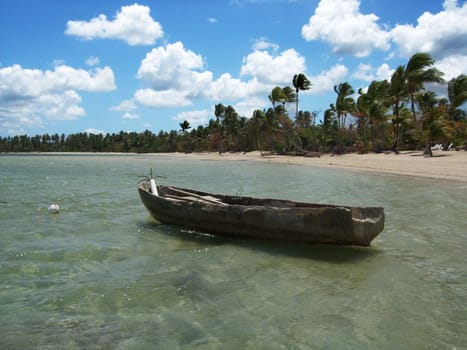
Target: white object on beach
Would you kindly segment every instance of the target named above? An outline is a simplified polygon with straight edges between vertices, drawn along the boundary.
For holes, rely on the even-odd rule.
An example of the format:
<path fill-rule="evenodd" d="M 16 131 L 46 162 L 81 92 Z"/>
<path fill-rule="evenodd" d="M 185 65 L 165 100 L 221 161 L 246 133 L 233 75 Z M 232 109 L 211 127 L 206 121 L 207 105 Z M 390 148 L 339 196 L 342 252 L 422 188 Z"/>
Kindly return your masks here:
<path fill-rule="evenodd" d="M 50 213 L 55 214 L 59 213 L 60 209 L 59 205 L 57 204 L 51 204 L 50 206 L 49 204 L 48 211 Z"/>
<path fill-rule="evenodd" d="M 157 185 L 156 187 L 155 179 L 153 178 L 151 178 L 150 181 L 151 192 L 155 195 L 158 196 Z"/>

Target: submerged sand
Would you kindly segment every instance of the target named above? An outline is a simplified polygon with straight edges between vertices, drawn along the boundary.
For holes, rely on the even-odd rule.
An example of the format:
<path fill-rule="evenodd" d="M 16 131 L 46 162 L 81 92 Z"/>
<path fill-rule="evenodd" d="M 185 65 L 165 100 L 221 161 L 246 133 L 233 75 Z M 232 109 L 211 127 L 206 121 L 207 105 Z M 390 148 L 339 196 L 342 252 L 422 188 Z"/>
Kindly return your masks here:
<path fill-rule="evenodd" d="M 157 154 L 161 156 L 179 157 L 191 159 L 248 161 L 282 163 L 287 164 L 296 164 L 308 166 L 322 166 L 349 169 L 363 171 L 369 171 L 388 174 L 423 177 L 436 179 L 451 180 L 467 182 L 467 152 L 463 151 L 435 151 L 433 157 L 426 157 L 420 152 L 402 152 L 398 154 L 391 153 L 387 154 L 376 154 L 372 153 L 366 154 L 322 155 L 318 158 L 310 158 L 299 156 L 294 156 L 272 155 L 262 156 L 259 152 L 239 153 L 201 153 L 185 154 L 179 153 Z"/>

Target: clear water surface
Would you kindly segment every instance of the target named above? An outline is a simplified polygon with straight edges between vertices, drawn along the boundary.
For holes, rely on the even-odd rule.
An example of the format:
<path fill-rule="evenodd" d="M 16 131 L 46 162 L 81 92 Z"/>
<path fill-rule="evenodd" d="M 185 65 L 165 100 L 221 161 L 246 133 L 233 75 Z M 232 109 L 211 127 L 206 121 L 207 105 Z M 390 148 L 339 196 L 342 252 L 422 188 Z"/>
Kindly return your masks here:
<path fill-rule="evenodd" d="M 465 349 L 467 342 L 467 259 L 467 185 L 462 183 L 373 174 L 307 166 L 231 161 L 198 161 L 149 155 L 1 155 L 0 163 L 0 349 Z M 385 206 L 387 227 L 369 248 L 322 246 L 209 237 L 163 225 L 150 218 L 140 201 L 136 188 L 138 176 L 148 174 L 150 168 L 167 178 L 162 183 L 221 193 L 294 199 L 302 201 L 356 205 Z M 48 214 L 49 203 L 58 203 L 62 210 L 58 215 Z"/>

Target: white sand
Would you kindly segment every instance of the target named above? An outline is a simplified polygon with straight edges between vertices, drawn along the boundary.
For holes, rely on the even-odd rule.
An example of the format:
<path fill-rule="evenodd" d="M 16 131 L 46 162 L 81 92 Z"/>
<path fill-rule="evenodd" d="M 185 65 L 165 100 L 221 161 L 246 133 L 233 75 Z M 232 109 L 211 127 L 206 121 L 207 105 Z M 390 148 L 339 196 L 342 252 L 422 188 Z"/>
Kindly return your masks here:
<path fill-rule="evenodd" d="M 161 156 L 179 157 L 193 159 L 226 160 L 237 160 L 280 163 L 289 164 L 298 164 L 308 166 L 322 166 L 342 168 L 400 175 L 413 176 L 467 182 L 467 152 L 463 151 L 435 151 L 433 157 L 424 157 L 421 152 L 402 152 L 397 155 L 393 153 L 389 154 L 368 154 L 322 155 L 318 158 L 309 158 L 298 156 L 285 156 L 275 155 L 261 156 L 259 152 L 241 153 L 224 153 L 220 155 L 217 153 L 201 153 L 187 154 L 177 153 L 155 154 Z"/>

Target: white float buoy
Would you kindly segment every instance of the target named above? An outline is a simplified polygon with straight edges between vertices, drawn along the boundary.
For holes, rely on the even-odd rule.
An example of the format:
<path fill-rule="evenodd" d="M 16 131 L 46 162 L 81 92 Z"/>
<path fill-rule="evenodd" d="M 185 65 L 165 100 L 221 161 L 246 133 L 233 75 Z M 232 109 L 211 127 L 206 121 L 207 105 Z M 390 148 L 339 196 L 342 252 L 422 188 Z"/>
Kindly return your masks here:
<path fill-rule="evenodd" d="M 59 213 L 60 209 L 59 205 L 57 204 L 50 204 L 48 208 L 48 212 L 52 214 L 56 214 Z"/>

